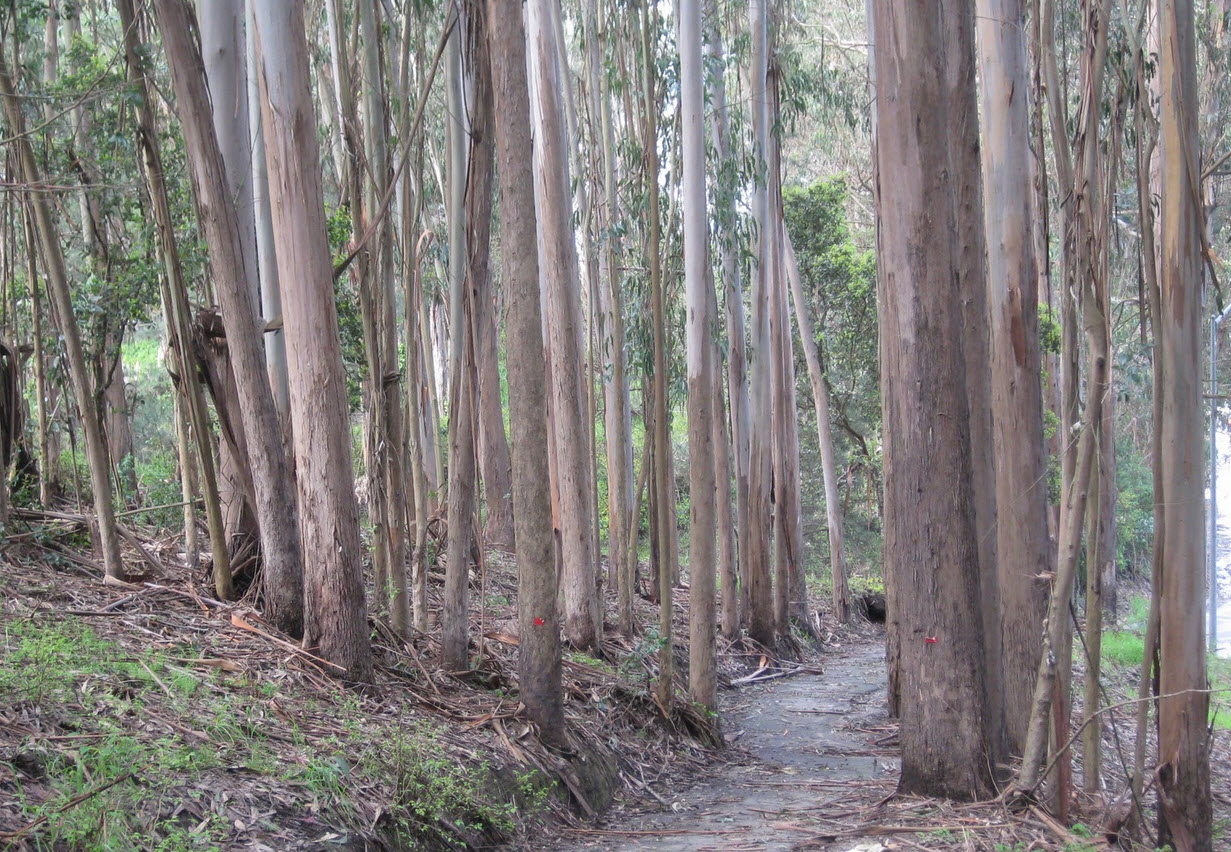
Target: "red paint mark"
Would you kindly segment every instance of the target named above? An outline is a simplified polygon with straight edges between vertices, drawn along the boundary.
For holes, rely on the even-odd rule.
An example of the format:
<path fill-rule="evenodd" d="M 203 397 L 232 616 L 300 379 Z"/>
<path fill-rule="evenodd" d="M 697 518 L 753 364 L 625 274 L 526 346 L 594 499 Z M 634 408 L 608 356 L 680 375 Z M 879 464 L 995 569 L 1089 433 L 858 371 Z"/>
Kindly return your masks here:
<path fill-rule="evenodd" d="M 938 642 L 938 638 L 933 636 L 934 637 L 925 637 L 924 639 L 925 643 L 930 644 L 935 644 Z"/>
<path fill-rule="evenodd" d="M 546 623 L 544 619 L 540 617 L 534 617 L 534 626 L 544 626 Z"/>

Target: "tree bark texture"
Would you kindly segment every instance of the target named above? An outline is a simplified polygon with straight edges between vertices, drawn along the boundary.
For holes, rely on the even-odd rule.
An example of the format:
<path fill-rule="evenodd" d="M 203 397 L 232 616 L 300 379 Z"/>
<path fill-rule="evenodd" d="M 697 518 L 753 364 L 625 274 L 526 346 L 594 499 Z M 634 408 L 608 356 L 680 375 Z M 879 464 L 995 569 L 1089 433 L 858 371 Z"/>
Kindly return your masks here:
<path fill-rule="evenodd" d="M 559 528 L 563 569 L 561 582 L 564 605 L 564 638 L 577 648 L 593 648 L 601 636 L 601 616 L 592 526 L 594 506 L 590 447 L 593 431 L 588 422 L 581 341 L 580 282 L 572 216 L 568 152 L 558 59 L 552 7 L 559 0 L 530 0 L 527 9 L 531 72 L 536 95 L 533 101 L 534 153 L 538 167 L 535 172 L 538 225 L 542 234 L 540 272 L 545 280 L 548 346 L 551 362 L 552 418 L 556 432 L 557 475 L 559 482 Z"/>
<path fill-rule="evenodd" d="M 525 31 L 520 6 L 500 0 L 487 0 L 488 33 L 495 100 L 498 105 L 494 123 L 502 216 L 502 248 L 503 280 L 510 299 L 506 323 L 512 447 L 515 548 L 518 570 L 519 663 L 520 697 L 544 738 L 554 743 L 563 740 L 564 720 L 561 696 L 562 670 L 550 493 L 544 472 L 547 467 L 547 427 L 543 416 L 548 400 L 541 313 L 532 166 L 526 154 L 531 148 Z"/>
<path fill-rule="evenodd" d="M 1203 618 L 1205 521 L 1201 397 L 1201 238 L 1203 223 L 1200 188 L 1193 4 L 1190 0 L 1162 0 L 1160 7 L 1160 150 L 1162 169 L 1160 271 L 1161 302 L 1158 357 L 1165 365 L 1167 380 L 1162 387 L 1161 472 L 1165 538 L 1163 544 L 1160 636 L 1159 783 L 1162 842 L 1170 841 L 1179 852 L 1206 852 L 1212 850 L 1207 681 Z"/>
<path fill-rule="evenodd" d="M 898 636 L 897 692 L 903 759 L 900 791 L 971 799 L 992 791 L 993 730 L 986 713 L 984 644 L 980 602 L 980 560 L 976 514 L 964 317 L 957 305 L 957 278 L 965 264 L 958 238 L 963 197 L 953 170 L 960 147 L 974 148 L 973 125 L 958 116 L 974 97 L 973 88 L 951 89 L 950 66 L 973 61 L 972 45 L 958 34 L 972 26 L 973 10 L 947 1 L 876 6 L 877 141 L 880 274 L 883 280 L 882 373 L 885 455 L 885 566 L 891 603 L 889 630 Z M 891 180 L 896 188 L 891 198 L 884 189 Z"/>
<path fill-rule="evenodd" d="M 282 434 L 264 360 L 261 330 L 257 323 L 255 249 L 251 224 L 243 225 L 237 208 L 252 209 L 250 204 L 235 204 L 233 190 L 224 180 L 229 167 L 224 161 L 214 130 L 201 122 L 211 100 L 197 66 L 186 7 L 178 0 L 157 0 L 160 25 L 168 51 L 173 82 L 179 104 L 199 215 L 210 251 L 211 267 L 228 332 L 227 341 L 238 391 L 239 417 L 246 441 L 262 549 L 263 590 L 269 619 L 283 631 L 298 637 L 303 629 L 303 576 L 292 475 L 283 452 Z M 246 180 L 249 169 L 245 158 L 242 176 L 232 181 L 238 187 Z"/>
<path fill-rule="evenodd" d="M 999 617 L 1003 670 L 1005 727 L 1008 747 L 1018 754 L 1024 745 L 1046 603 L 1045 578 L 1053 568 L 1048 531 L 1045 445 L 1043 439 L 1041 365 L 1038 331 L 1038 272 L 1034 249 L 1032 170 L 1025 33 L 1024 0 L 979 0 L 978 35 L 984 138 L 982 147 L 984 188 L 990 203 L 983 205 L 986 228 L 992 413 L 996 476 L 996 504 L 1001 522 L 995 526 L 1000 600 Z"/>
<path fill-rule="evenodd" d="M 371 668 L 359 535 L 359 511 L 353 488 L 347 402 L 319 169 L 320 158 L 309 86 L 307 46 L 302 6 L 273 0 L 256 0 L 255 19 L 261 65 L 262 113 L 280 280 L 283 288 L 302 547 L 304 562 L 304 644 L 343 669 L 350 680 L 369 680 Z"/>

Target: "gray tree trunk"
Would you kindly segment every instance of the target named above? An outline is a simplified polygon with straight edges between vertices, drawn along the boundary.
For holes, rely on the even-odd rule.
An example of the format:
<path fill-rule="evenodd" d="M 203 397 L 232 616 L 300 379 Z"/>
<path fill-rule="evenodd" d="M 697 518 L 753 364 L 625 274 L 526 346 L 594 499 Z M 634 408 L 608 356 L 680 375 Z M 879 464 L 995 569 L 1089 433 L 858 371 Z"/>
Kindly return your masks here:
<path fill-rule="evenodd" d="M 302 6 L 273 0 L 255 0 L 255 20 L 261 66 L 262 112 L 271 195 L 281 201 L 273 207 L 276 249 L 283 292 L 299 499 L 301 541 L 305 559 L 304 586 L 305 644 L 342 668 L 349 679 L 366 680 L 372 675 L 360 545 L 358 506 L 353 489 L 347 403 L 319 168 L 320 158 L 309 86 L 308 55 Z"/>

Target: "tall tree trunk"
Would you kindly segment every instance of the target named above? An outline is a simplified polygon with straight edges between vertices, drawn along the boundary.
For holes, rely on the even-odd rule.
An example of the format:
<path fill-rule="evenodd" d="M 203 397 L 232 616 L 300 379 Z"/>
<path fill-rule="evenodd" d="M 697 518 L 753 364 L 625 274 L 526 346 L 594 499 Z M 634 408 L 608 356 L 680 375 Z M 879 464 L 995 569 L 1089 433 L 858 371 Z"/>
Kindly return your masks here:
<path fill-rule="evenodd" d="M 822 368 L 808 304 L 804 293 L 802 279 L 790 237 L 784 236 L 786 270 L 792 293 L 800 339 L 804 351 L 812 389 L 822 467 L 833 588 L 832 597 L 833 616 L 840 623 L 846 623 L 849 617 L 850 600 L 847 579 L 842 514 L 837 485 L 837 474 L 831 423 L 828 408 L 828 391 Z"/>
<path fill-rule="evenodd" d="M 283 289 L 298 487 L 302 549 L 313 558 L 304 561 L 304 644 L 344 669 L 348 679 L 365 680 L 371 676 L 371 659 L 366 620 L 357 504 L 353 489 L 347 402 L 319 169 L 319 150 L 310 95 L 307 48 L 302 6 L 273 0 L 255 0 L 255 21 L 261 65 L 262 111 L 271 194 L 281 201 L 272 208 L 280 279 Z"/>
<path fill-rule="evenodd" d="M 1024 746 L 1046 602 L 1044 579 L 1053 569 L 1047 519 L 1046 450 L 1043 439 L 1041 365 L 1038 331 L 1038 273 L 1035 255 L 1031 150 L 1025 36 L 1025 5 L 1023 0 L 979 0 L 978 33 L 982 110 L 984 118 L 983 178 L 987 198 L 999 201 L 983 205 L 988 247 L 987 268 L 989 327 L 997 509 L 1006 522 L 995 525 L 1000 603 L 998 616 L 1003 664 L 1004 716 L 1008 748 L 1018 754 Z"/>
<path fill-rule="evenodd" d="M 27 184 L 26 199 L 31 208 L 42 251 L 48 285 L 68 357 L 68 366 L 85 435 L 94 506 L 99 528 L 99 538 L 106 576 L 118 578 L 123 576 L 114 510 L 109 455 L 99 422 L 94 393 L 82 347 L 80 333 L 73 309 L 64 257 L 45 194 L 34 190 L 40 179 L 32 148 L 26 132 L 25 118 L 4 57 L 0 52 L 0 94 L 21 179 Z"/>
<path fill-rule="evenodd" d="M 659 610 L 659 674 L 655 694 L 661 706 L 670 708 L 674 693 L 672 575 L 674 571 L 668 526 L 675 524 L 668 473 L 669 438 L 667 415 L 667 368 L 665 322 L 666 302 L 662 277 L 660 249 L 661 238 L 658 181 L 657 111 L 658 107 L 653 35 L 657 30 L 656 9 L 648 0 L 640 8 L 643 68 L 643 144 L 648 210 L 648 261 L 650 268 L 650 292 L 653 336 L 652 439 L 647 428 L 646 441 L 652 441 L 651 532 L 657 557 L 652 563 L 657 567 L 656 586 Z"/>
<path fill-rule="evenodd" d="M 446 83 L 450 107 L 448 192 L 450 357 L 449 362 L 449 433 L 447 515 L 448 535 L 442 628 L 442 665 L 454 671 L 469 669 L 467 592 L 470 557 L 475 533 L 473 526 L 476 469 L 474 423 L 476 390 L 472 308 L 468 295 L 465 205 L 466 171 L 466 134 L 462 70 L 464 28 L 458 24 L 450 38 Z"/>
<path fill-rule="evenodd" d="M 690 506 L 689 695 L 692 701 L 709 710 L 716 709 L 715 599 L 716 490 L 712 461 L 714 456 L 713 343 L 711 337 L 713 293 L 709 269 L 709 223 L 706 199 L 706 147 L 704 121 L 704 73 L 702 59 L 701 0 L 683 0 L 679 8 L 680 83 L 683 170 L 681 191 L 684 210 L 684 239 L 687 353 Z"/>
<path fill-rule="evenodd" d="M 771 581 L 771 467 L 772 463 L 771 402 L 772 383 L 769 311 L 773 265 L 778 258 L 773 246 L 767 184 L 769 137 L 771 131 L 767 90 L 768 68 L 767 0 L 750 0 L 751 56 L 751 108 L 756 152 L 762 171 L 753 191 L 752 208 L 757 227 L 758 245 L 753 284 L 752 313 L 752 348 L 748 486 L 748 541 L 745 550 L 746 567 L 744 577 L 748 590 L 747 625 L 750 637 L 763 645 L 772 645 L 774 638 L 773 589 Z"/>
<path fill-rule="evenodd" d="M 260 286 L 260 314 L 265 326 L 264 341 L 265 359 L 281 430 L 285 453 L 291 458 L 291 427 L 285 339 L 282 321 L 282 308 L 273 233 L 268 175 L 265 159 L 263 126 L 261 121 L 256 49 L 252 19 L 254 0 L 247 0 L 245 29 L 247 62 L 249 67 L 248 88 L 249 129 L 251 150 L 251 183 L 250 192 L 254 213 L 257 269 Z"/>
<path fill-rule="evenodd" d="M 228 332 L 228 345 L 237 386 L 241 425 L 246 440 L 262 548 L 263 591 L 270 620 L 285 632 L 298 637 L 303 632 L 303 576 L 297 518 L 292 489 L 293 478 L 284 456 L 279 422 L 263 358 L 261 334 L 257 322 L 255 275 L 255 241 L 247 252 L 245 232 L 236 212 L 235 197 L 224 181 L 227 168 L 213 130 L 199 120 L 208 112 L 210 100 L 203 77 L 195 69 L 199 61 L 191 35 L 190 13 L 181 0 L 155 0 L 157 12 L 183 122 L 184 135 L 200 218 L 211 253 L 211 266 Z M 249 169 L 244 162 L 243 176 L 235 181 L 236 189 L 246 180 Z M 118 0 L 122 7 L 132 0 Z"/>
<path fill-rule="evenodd" d="M 592 526 L 594 508 L 590 446 L 593 434 L 585 408 L 578 265 L 572 220 L 571 185 L 558 56 L 559 50 L 553 21 L 555 0 L 532 0 L 527 8 L 535 114 L 536 195 L 541 252 L 540 273 L 545 279 L 548 346 L 551 362 L 552 416 L 556 431 L 557 473 L 559 480 L 559 517 L 563 567 L 564 639 L 577 648 L 594 647 L 601 637 L 602 624 Z"/>
<path fill-rule="evenodd" d="M 1193 4 L 1190 0 L 1164 0 L 1160 5 L 1160 152 L 1162 165 L 1160 286 L 1161 302 L 1158 356 L 1165 366 L 1167 381 L 1163 386 L 1160 465 L 1163 493 L 1156 497 L 1163 507 L 1166 535 L 1163 541 L 1159 728 L 1160 842 L 1172 842 L 1179 852 L 1205 852 L 1212 849 L 1207 680 L 1203 610 L 1204 487 L 1201 400 L 1201 242 L 1203 223 L 1200 186 Z"/>
<path fill-rule="evenodd" d="M 618 598 L 618 617 L 621 631 L 630 636 L 633 623 L 634 578 L 624 569 L 630 563 L 629 549 L 636 536 L 635 526 L 640 520 L 631 514 L 633 479 L 633 454 L 625 340 L 624 301 L 621 282 L 621 242 L 617 225 L 620 219 L 615 167 L 616 155 L 609 82 L 601 63 L 610 40 L 607 18 L 599 14 L 598 0 L 587 0 L 585 9 L 591 94 L 597 105 L 602 164 L 603 198 L 600 225 L 604 232 L 606 288 L 600 295 L 604 386 L 608 476 L 608 541 L 610 577 Z"/>
<path fill-rule="evenodd" d="M 538 267 L 532 166 L 526 154 L 531 148 L 525 33 L 520 6 L 500 0 L 487 0 L 488 30 L 495 101 L 495 129 L 503 229 L 502 240 L 503 281 L 509 296 L 507 326 L 513 477 L 515 546 L 518 569 L 519 667 L 520 695 L 543 738 L 550 742 L 563 741 L 562 668 L 556 596 L 555 563 L 549 485 L 542 472 L 547 468 L 547 432 L 543 412 L 548 405 Z"/>
<path fill-rule="evenodd" d="M 738 546 L 738 583 L 724 584 L 723 605 L 723 634 L 730 640 L 738 633 L 741 609 L 747 617 L 748 605 L 747 547 L 750 540 L 748 500 L 749 442 L 750 423 L 744 307 L 736 231 L 740 188 L 736 180 L 737 161 L 730 151 L 730 122 L 726 98 L 725 73 L 716 74 L 712 84 L 712 130 L 719 173 L 715 194 L 718 216 L 728 353 L 727 358 L 728 391 L 731 399 L 731 434 L 730 445 L 735 467 L 735 524 Z M 709 45 L 710 61 L 718 68 L 725 62 L 717 14 L 710 14 L 707 18 L 711 23 Z M 720 496 L 720 516 L 725 524 L 729 508 L 729 500 Z M 727 485 L 724 489 L 720 495 L 728 495 Z"/>
<path fill-rule="evenodd" d="M 499 327 L 491 277 L 489 270 L 494 145 L 491 131 L 493 107 L 491 73 L 486 44 L 486 18 L 481 8 L 474 7 L 467 19 L 472 31 L 468 42 L 473 46 L 469 60 L 470 88 L 473 102 L 469 111 L 471 144 L 468 175 L 467 208 L 470 290 L 473 302 L 478 364 L 478 418 L 479 458 L 487 509 L 484 540 L 487 544 L 508 548 L 514 541 L 510 451 L 505 431 L 498 355 Z"/>
<path fill-rule="evenodd" d="M 383 496 L 379 508 L 388 575 L 389 588 L 380 590 L 382 596 L 387 596 L 392 628 L 400 635 L 407 636 L 411 625 L 406 574 L 406 533 L 405 435 L 401 392 L 396 320 L 392 221 L 386 215 L 377 227 L 373 273 L 368 289 L 374 300 L 370 346 L 379 357 L 370 379 L 378 409 L 375 424 L 377 428 L 377 472 Z M 365 182 L 364 204 L 368 219 L 375 217 L 390 186 L 391 175 L 388 145 L 388 120 L 381 57 L 381 14 L 375 0 L 362 0 L 359 11 L 363 45 L 363 89 L 367 126 L 366 143 L 369 180 Z"/>
<path fill-rule="evenodd" d="M 953 303 L 954 279 L 969 263 L 961 233 L 965 188 L 977 177 L 953 172 L 958 168 L 978 169 L 964 153 L 977 149 L 974 124 L 963 116 L 974 105 L 973 74 L 960 70 L 973 64 L 973 9 L 959 4 L 935 2 L 899 5 L 882 4 L 875 7 L 879 247 L 882 283 L 882 389 L 885 453 L 885 560 L 888 592 L 896 598 L 889 630 L 898 635 L 897 695 L 904 757 L 899 790 L 972 799 L 991 792 L 995 732 L 983 685 L 986 666 L 979 595 L 980 565 L 967 369 L 967 321 Z M 892 199 L 882 190 L 891 180 L 898 187 Z"/>

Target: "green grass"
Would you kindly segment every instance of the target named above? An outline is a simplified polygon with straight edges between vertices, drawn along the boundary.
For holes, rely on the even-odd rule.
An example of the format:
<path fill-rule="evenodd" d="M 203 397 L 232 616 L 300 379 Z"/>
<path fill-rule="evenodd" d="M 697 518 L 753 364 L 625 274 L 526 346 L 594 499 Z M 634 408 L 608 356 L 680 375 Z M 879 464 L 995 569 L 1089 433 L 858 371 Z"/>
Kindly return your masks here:
<path fill-rule="evenodd" d="M 0 698 L 7 706 L 28 707 L 75 736 L 70 747 L 35 737 L 22 746 L 5 773 L 19 780 L 16 797 L 24 823 L 46 818 L 30 836 L 34 849 L 78 849 L 93 852 L 146 849 L 169 852 L 226 848 L 232 828 L 221 816 L 195 820 L 188 826 L 167 817 L 185 792 L 211 789 L 201 778 L 210 771 L 250 773 L 277 780 L 287 794 L 309 802 L 333 825 L 354 823 L 358 790 L 385 789 L 393 794 L 385 808 L 413 849 L 420 841 L 454 842 L 456 830 L 470 837 L 498 838 L 513 832 L 518 814 L 543 808 L 555 785 L 534 774 L 505 779 L 484 763 L 457 760 L 441 731 L 424 722 L 412 724 L 368 717 L 358 695 L 339 703 L 307 698 L 305 708 L 330 714 L 341 721 L 336 735 L 310 742 L 292 721 L 288 731 L 294 750 L 275 752 L 267 738 L 261 700 L 272 694 L 266 684 L 194 673 L 176 662 L 197 652 L 189 646 L 137 655 L 105 639 L 80 620 L 44 616 L 0 625 Z M 174 719 L 182 729 L 202 732 L 208 741 L 171 732 L 152 719 Z M 24 790 L 33 761 L 37 781 Z M 587 664 L 606 665 L 587 657 Z"/>
<path fill-rule="evenodd" d="M 1149 601 L 1146 597 L 1136 596 L 1130 601 L 1129 612 L 1125 619 L 1124 630 L 1105 630 L 1102 639 L 1102 659 L 1104 666 L 1115 669 L 1140 671 L 1144 656 L 1144 633 L 1148 617 Z M 1216 729 L 1231 730 L 1231 660 L 1208 654 L 1207 659 L 1207 670 L 1211 691 L 1211 720 Z"/>
<path fill-rule="evenodd" d="M 1140 668 L 1144 654 L 1144 639 L 1139 633 L 1128 631 L 1107 631 L 1103 633 L 1101 649 L 1104 663 L 1118 668 Z"/>

